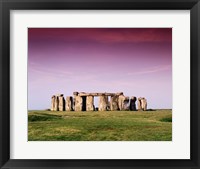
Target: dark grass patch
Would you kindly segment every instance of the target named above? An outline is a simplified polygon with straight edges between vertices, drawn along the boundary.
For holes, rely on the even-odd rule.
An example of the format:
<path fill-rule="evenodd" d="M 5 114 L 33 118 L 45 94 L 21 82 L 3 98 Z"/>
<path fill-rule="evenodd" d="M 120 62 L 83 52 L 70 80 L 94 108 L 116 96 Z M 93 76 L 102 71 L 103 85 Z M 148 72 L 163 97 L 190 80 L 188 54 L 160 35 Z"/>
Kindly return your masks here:
<path fill-rule="evenodd" d="M 48 115 L 30 115 L 28 116 L 28 120 L 29 122 L 42 121 L 49 121 L 61 119 L 59 116 L 52 115 L 54 116 Z"/>
<path fill-rule="evenodd" d="M 162 122 L 172 122 L 172 117 L 166 117 L 168 118 L 163 118 L 159 120 Z"/>

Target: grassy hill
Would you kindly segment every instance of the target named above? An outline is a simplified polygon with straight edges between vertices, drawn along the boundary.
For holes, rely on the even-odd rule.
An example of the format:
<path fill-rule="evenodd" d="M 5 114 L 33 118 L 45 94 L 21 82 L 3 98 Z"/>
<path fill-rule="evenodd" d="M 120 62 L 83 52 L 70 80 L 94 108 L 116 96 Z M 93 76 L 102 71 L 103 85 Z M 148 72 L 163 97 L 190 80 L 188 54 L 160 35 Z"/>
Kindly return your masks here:
<path fill-rule="evenodd" d="M 107 111 L 101 112 L 97 111 L 93 112 L 62 112 L 40 111 L 35 110 L 28 113 L 28 140 L 31 141 L 172 141 L 172 110 L 166 109 L 167 110 L 143 111 L 145 112 L 135 111 Z"/>

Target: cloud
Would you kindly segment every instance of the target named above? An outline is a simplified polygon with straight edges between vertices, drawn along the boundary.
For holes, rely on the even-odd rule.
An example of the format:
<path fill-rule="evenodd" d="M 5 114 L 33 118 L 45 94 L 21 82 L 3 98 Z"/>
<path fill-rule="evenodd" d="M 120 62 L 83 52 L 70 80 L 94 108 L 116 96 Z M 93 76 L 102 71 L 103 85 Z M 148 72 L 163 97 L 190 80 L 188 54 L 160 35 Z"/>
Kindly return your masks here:
<path fill-rule="evenodd" d="M 165 71 L 171 69 L 171 65 L 161 65 L 163 66 L 158 66 L 152 67 L 143 71 L 133 72 L 126 74 L 130 76 L 131 75 L 136 75 L 149 74 L 158 72 Z"/>
<path fill-rule="evenodd" d="M 52 69 L 36 65 L 32 66 L 31 65 L 28 69 L 29 72 L 38 73 L 47 75 L 52 76 L 67 76 L 65 75 L 70 76 L 68 75 L 72 76 L 73 74 L 72 72 L 59 69 Z"/>

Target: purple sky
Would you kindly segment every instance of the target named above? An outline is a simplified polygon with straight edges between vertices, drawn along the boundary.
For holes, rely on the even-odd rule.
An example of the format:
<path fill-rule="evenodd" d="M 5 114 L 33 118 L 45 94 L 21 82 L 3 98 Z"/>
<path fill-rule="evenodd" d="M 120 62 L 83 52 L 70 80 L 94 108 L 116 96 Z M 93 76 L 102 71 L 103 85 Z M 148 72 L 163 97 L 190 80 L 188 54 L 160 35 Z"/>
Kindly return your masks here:
<path fill-rule="evenodd" d="M 62 93 L 65 97 L 72 95 L 74 91 L 85 92 L 123 92 L 127 96 L 146 97 L 148 104 L 148 108 L 172 108 L 172 28 L 28 28 L 28 109 L 45 109 L 50 108 L 51 96 L 55 94 Z M 95 106 L 98 106 L 98 99 L 95 99 Z"/>

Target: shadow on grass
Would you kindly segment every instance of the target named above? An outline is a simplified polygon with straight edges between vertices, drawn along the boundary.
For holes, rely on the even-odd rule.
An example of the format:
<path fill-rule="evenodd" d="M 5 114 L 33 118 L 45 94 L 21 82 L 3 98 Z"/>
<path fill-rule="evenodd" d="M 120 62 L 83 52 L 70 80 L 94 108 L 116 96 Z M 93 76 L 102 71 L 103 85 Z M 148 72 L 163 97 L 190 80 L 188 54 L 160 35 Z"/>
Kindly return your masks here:
<path fill-rule="evenodd" d="M 157 111 L 154 109 L 148 109 L 145 111 Z"/>
<path fill-rule="evenodd" d="M 28 116 L 28 120 L 29 122 L 40 121 L 49 121 L 61 119 L 61 116 L 53 115 L 46 114 L 44 113 L 40 113 L 40 115 L 37 115 L 33 114 L 35 115 L 30 115 Z"/>
<path fill-rule="evenodd" d="M 166 117 L 168 118 L 163 118 L 159 120 L 162 122 L 172 122 L 172 117 Z"/>

